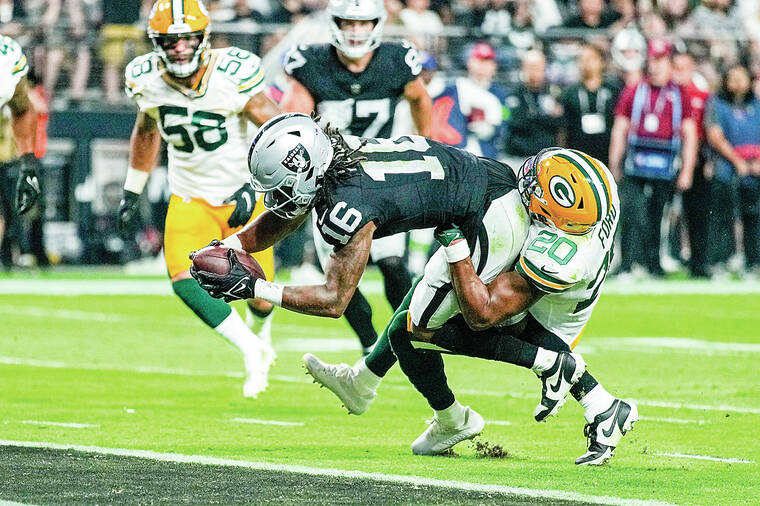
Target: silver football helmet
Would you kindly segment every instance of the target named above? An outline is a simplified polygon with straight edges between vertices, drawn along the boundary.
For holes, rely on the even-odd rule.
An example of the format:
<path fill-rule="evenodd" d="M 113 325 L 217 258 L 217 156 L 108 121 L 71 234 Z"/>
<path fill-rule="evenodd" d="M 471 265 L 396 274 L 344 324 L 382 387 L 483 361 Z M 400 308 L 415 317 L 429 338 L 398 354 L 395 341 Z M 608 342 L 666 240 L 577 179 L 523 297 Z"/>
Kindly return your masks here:
<path fill-rule="evenodd" d="M 333 148 L 329 138 L 314 120 L 307 115 L 299 113 L 289 113 L 276 116 L 262 125 L 253 141 L 249 153 L 248 160 L 252 186 L 256 191 L 264 193 L 263 203 L 266 208 L 282 218 L 290 219 L 308 212 L 322 183 L 322 177 L 332 161 L 333 155 Z"/>
<path fill-rule="evenodd" d="M 642 69 L 646 60 L 647 43 L 642 34 L 633 26 L 629 26 L 619 32 L 613 39 L 611 49 L 612 58 L 615 65 L 624 71 L 629 72 Z"/>
<path fill-rule="evenodd" d="M 327 10 L 330 20 L 331 44 L 348 57 L 354 59 L 359 58 L 378 47 L 381 40 L 381 35 L 387 16 L 383 0 L 329 0 Z M 370 20 L 375 21 L 375 27 L 368 33 L 358 33 L 340 30 L 338 19 L 355 20 Z"/>

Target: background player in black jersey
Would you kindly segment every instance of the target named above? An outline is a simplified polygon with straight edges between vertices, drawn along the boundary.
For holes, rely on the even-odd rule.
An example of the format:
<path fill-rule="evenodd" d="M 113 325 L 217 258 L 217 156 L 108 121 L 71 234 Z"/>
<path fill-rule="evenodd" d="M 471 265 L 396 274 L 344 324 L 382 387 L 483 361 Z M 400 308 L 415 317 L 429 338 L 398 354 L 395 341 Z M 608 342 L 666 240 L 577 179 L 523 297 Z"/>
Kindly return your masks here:
<path fill-rule="evenodd" d="M 385 138 L 390 137 L 396 105 L 403 96 L 409 103 L 415 127 L 419 135 L 429 136 L 432 102 L 420 77 L 421 65 L 416 50 L 407 43 L 381 43 L 380 39 L 386 16 L 383 0 L 331 0 L 327 8 L 330 19 L 331 44 L 326 44 L 294 47 L 285 56 L 284 69 L 289 78 L 290 87 L 282 102 L 284 111 L 310 113 L 315 110 L 324 121 L 350 135 Z M 372 245 L 370 256 L 384 276 L 386 296 L 395 311 L 412 284 L 402 259 L 406 244 L 406 238 L 404 233 L 377 239 Z M 345 311 L 346 318 L 359 337 L 366 355 L 378 338 L 372 324 L 372 313 L 370 305 L 358 289 Z M 315 228 L 314 237 L 318 257 L 324 271 L 331 249 Z"/>
<path fill-rule="evenodd" d="M 456 225 L 472 247 L 458 247 L 455 256 L 471 257 L 475 271 L 485 284 L 513 265 L 526 239 L 530 219 L 517 190 L 516 177 L 510 166 L 417 136 L 402 136 L 391 139 L 344 137 L 332 128 L 326 132 L 305 114 L 282 114 L 261 126 L 248 156 L 254 188 L 265 194 L 263 201 L 267 211 L 237 234 L 227 238 L 220 244 L 253 252 L 270 247 L 301 225 L 312 208 L 318 217 L 318 233 L 335 248 L 327 264 L 325 284 L 308 286 L 283 286 L 253 277 L 230 255 L 231 271 L 224 276 L 191 268 L 191 273 L 211 295 L 231 300 L 258 297 L 295 312 L 336 318 L 342 315 L 365 269 L 373 239 L 415 229 Z M 336 368 L 333 376 L 350 375 L 352 395 L 342 396 L 336 390 L 342 383 L 326 385 L 343 400 L 350 412 L 358 414 L 367 409 L 383 376 L 396 362 L 388 337 L 412 328 L 415 334 L 445 327 L 461 310 L 449 276 L 448 261 L 452 261 L 452 252 L 442 248 L 431 258 L 420 281 L 409 291 L 372 353 L 354 367 L 325 365 L 308 353 L 304 358 L 307 367 L 317 380 L 316 368 Z M 578 354 L 549 351 L 508 335 L 488 337 L 490 344 L 454 329 L 452 350 L 460 354 L 502 361 L 533 369 L 544 383 L 541 405 L 558 406 L 586 367 Z M 475 411 L 456 403 L 446 409 L 435 407 L 437 419 L 447 426 L 453 424 L 454 435 L 441 432 L 448 447 L 481 431 L 485 422 Z M 546 385 L 550 379 L 557 380 L 552 392 Z M 438 452 L 437 447 L 423 453 Z"/>

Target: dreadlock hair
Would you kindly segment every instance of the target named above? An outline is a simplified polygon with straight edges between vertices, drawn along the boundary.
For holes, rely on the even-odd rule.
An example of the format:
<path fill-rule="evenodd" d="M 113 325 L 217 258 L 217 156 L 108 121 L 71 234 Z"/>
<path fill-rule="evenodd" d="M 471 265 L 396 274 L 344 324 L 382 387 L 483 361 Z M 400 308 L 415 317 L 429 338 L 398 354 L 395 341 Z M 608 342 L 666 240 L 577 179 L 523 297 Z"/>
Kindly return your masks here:
<path fill-rule="evenodd" d="M 355 149 L 351 149 L 346 143 L 338 128 L 331 127 L 329 123 L 323 129 L 330 141 L 333 149 L 333 157 L 331 162 L 322 177 L 322 183 L 315 196 L 315 202 L 324 201 L 328 207 L 332 207 L 334 203 L 332 196 L 334 189 L 338 183 L 342 181 L 358 175 L 356 168 L 361 162 L 368 159 L 363 156 L 357 156 L 357 154 L 367 141 L 365 140 Z M 313 118 L 316 122 L 320 118 L 316 116 Z"/>

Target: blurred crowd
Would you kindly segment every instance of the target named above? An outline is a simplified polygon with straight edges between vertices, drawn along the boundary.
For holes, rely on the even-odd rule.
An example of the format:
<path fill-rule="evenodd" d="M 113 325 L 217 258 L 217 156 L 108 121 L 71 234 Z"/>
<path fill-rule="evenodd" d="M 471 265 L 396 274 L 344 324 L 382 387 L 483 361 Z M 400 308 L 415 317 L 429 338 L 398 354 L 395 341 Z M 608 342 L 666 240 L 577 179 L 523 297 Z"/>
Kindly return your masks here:
<path fill-rule="evenodd" d="M 617 269 L 621 279 L 660 275 L 683 266 L 694 277 L 760 276 L 760 61 L 760 0 L 401 0 L 384 0 L 388 15 L 385 36 L 410 39 L 421 51 L 422 74 L 434 103 L 434 138 L 518 165 L 541 148 L 559 144 L 588 152 L 608 164 L 620 187 L 623 215 Z M 30 60 L 41 103 L 51 102 L 53 109 L 100 108 L 105 103 L 124 108 L 122 68 L 132 57 L 150 50 L 144 28 L 152 0 L 0 0 L 0 32 L 20 40 Z M 320 17 L 327 0 L 208 0 L 215 45 L 238 44 L 280 65 L 282 49 L 295 41 L 290 28 Z M 410 123 L 403 106 L 397 112 L 396 131 L 402 131 Z M 283 81 L 269 68 L 273 97 L 282 92 Z"/>

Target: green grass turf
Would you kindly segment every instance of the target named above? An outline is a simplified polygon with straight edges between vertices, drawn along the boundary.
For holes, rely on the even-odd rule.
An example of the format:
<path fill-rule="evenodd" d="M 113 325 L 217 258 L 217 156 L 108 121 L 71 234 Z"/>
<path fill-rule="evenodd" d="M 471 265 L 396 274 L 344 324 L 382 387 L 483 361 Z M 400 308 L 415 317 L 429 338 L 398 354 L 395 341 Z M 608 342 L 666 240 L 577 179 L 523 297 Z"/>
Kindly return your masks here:
<path fill-rule="evenodd" d="M 324 360 L 354 362 L 359 354 L 345 321 L 314 318 L 278 310 L 273 327 L 279 358 L 271 373 L 270 388 L 255 401 L 241 398 L 242 362 L 235 350 L 203 325 L 173 296 L 70 296 L 0 295 L 0 357 L 0 415 L 2 439 L 119 447 L 436 478 L 691 504 L 750 504 L 760 502 L 759 464 L 725 463 L 657 456 L 660 451 L 760 461 L 757 413 L 639 405 L 643 417 L 699 420 L 700 425 L 641 420 L 622 442 L 608 467 L 579 469 L 572 462 L 584 449 L 582 409 L 571 399 L 554 420 L 538 425 L 531 417 L 541 387 L 532 373 L 512 366 L 459 357 L 446 357 L 447 375 L 460 401 L 477 409 L 488 420 L 510 421 L 511 425 L 487 425 L 482 438 L 504 447 L 510 457 L 498 459 L 478 458 L 470 444 L 459 444 L 456 457 L 413 457 L 408 445 L 422 432 L 431 413 L 423 398 L 410 387 L 397 367 L 387 376 L 370 411 L 360 417 L 348 416 L 329 392 L 309 383 L 300 366 L 302 352 L 313 351 Z M 757 387 L 758 352 L 710 352 L 641 347 L 616 349 L 604 343 L 607 337 L 685 337 L 717 342 L 760 343 L 758 296 L 628 296 L 604 295 L 580 343 L 590 370 L 615 395 L 651 401 L 760 409 L 760 392 Z M 234 417 L 305 423 L 302 427 L 233 423 Z M 378 329 L 390 314 L 382 295 L 371 296 Z M 19 423 L 25 420 L 83 423 L 99 427 L 80 429 Z M 46 367 L 7 364 L 7 357 L 58 363 Z M 198 375 L 135 372 L 147 367 L 196 371 Z M 339 351 L 321 351 L 333 339 Z"/>

